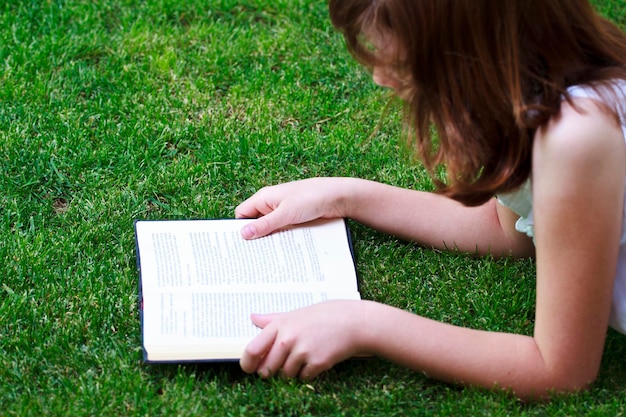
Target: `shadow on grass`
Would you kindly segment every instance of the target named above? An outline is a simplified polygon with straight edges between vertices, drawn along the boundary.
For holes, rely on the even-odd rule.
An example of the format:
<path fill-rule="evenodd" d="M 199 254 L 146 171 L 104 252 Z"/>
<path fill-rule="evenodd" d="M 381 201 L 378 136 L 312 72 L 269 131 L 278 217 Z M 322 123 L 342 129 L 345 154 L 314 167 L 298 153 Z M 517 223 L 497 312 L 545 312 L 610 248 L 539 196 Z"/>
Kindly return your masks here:
<path fill-rule="evenodd" d="M 369 385 L 383 384 L 391 378 L 395 381 L 403 380 L 426 385 L 439 385 L 443 383 L 430 379 L 421 374 L 390 363 L 382 359 L 374 358 L 356 358 L 342 362 L 312 381 L 306 382 L 295 379 L 272 378 L 268 380 L 275 380 L 290 384 L 296 384 L 315 385 L 316 387 L 332 389 L 346 381 L 351 381 L 352 387 L 356 381 Z M 151 364 L 153 374 L 159 374 L 163 377 L 173 377 L 182 371 L 190 374 L 194 374 L 201 378 L 216 379 L 221 383 L 228 385 L 242 383 L 249 383 L 256 380 L 262 380 L 258 375 L 243 373 L 237 361 L 227 362 L 209 362 L 174 364 Z"/>
<path fill-rule="evenodd" d="M 626 387 L 626 336 L 613 330 L 609 330 L 606 341 L 603 358 L 597 383 L 596 382 L 595 387 L 613 390 L 618 390 L 622 393 Z"/>
<path fill-rule="evenodd" d="M 150 365 L 148 372 L 153 380 L 160 381 L 156 385 L 168 391 L 168 387 L 180 385 L 181 379 L 192 385 L 191 392 L 204 398 L 211 398 L 216 410 L 225 409 L 232 405 L 242 407 L 241 414 L 252 412 L 256 415 L 376 415 L 394 416 L 407 415 L 406 410 L 420 410 L 420 415 L 486 415 L 492 413 L 496 415 L 583 415 L 593 409 L 611 414 L 626 404 L 626 363 L 623 359 L 626 352 L 626 337 L 610 330 L 608 338 L 606 352 L 598 380 L 589 391 L 571 396 L 557 396 L 547 403 L 522 403 L 507 393 L 460 387 L 428 378 L 421 374 L 393 364 L 382 359 L 352 359 L 339 364 L 310 382 L 272 378 L 264 380 L 255 375 L 244 374 L 237 362 L 172 365 Z"/>

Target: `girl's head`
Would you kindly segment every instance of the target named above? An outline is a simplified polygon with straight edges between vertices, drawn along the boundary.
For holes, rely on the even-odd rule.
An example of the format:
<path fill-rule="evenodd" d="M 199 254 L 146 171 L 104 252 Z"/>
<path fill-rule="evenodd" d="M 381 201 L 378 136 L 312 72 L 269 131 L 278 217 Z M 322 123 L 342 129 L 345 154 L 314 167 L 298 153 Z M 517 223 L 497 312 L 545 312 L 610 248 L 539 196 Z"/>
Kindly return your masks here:
<path fill-rule="evenodd" d="M 407 104 L 407 116 L 414 134 L 416 150 L 430 170 L 445 163 L 448 177 L 446 184 L 438 184 L 442 192 L 467 204 L 480 204 L 496 193 L 510 191 L 528 179 L 533 132 L 558 112 L 566 88 L 572 85 L 600 82 L 613 78 L 626 78 L 626 37 L 613 25 L 596 14 L 587 0 L 330 0 L 329 8 L 332 22 L 344 36 L 349 49 L 360 62 L 371 70 L 376 83 L 393 88 Z M 437 131 L 437 140 L 432 142 L 429 133 L 433 123 Z"/>

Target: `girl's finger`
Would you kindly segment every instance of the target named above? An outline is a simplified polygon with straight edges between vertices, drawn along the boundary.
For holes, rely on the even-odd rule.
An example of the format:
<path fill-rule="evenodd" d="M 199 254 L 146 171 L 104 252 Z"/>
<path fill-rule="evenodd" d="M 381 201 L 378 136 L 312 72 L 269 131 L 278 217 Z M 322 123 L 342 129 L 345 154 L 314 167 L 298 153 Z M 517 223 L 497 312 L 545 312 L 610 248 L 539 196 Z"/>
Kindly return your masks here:
<path fill-rule="evenodd" d="M 246 347 L 240 360 L 240 366 L 245 373 L 252 373 L 256 372 L 264 357 L 271 348 L 276 338 L 276 330 L 266 329 L 253 339 Z"/>

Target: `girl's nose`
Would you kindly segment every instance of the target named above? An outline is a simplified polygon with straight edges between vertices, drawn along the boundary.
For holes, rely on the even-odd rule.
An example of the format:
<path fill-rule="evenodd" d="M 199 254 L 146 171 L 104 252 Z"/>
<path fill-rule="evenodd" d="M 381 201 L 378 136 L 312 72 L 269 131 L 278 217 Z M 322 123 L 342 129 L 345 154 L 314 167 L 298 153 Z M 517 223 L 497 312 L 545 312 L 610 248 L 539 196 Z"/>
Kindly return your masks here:
<path fill-rule="evenodd" d="M 374 67 L 372 74 L 372 78 L 374 83 L 382 87 L 391 88 L 397 90 L 400 86 L 400 82 L 394 77 L 386 70 L 380 67 Z"/>

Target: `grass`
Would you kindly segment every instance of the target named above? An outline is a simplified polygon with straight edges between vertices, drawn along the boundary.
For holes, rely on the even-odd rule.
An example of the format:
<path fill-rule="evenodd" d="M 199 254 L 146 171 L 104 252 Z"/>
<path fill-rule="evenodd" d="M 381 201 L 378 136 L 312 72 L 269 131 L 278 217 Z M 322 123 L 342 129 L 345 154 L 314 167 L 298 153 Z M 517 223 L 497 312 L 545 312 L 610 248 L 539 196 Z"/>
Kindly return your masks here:
<path fill-rule="evenodd" d="M 395 104 L 374 131 L 388 98 L 349 57 L 339 36 L 331 29 L 324 2 L 309 0 L 107 0 L 5 0 L 0 6 L 0 209 L 0 407 L 0 415 L 288 415 L 433 415 L 623 415 L 626 404 L 626 338 L 610 331 L 599 379 L 590 391 L 540 404 L 523 405 L 506 395 L 444 384 L 378 359 L 346 361 L 311 383 L 263 379 L 243 374 L 236 364 L 150 366 L 143 364 L 136 298 L 137 284 L 132 223 L 137 218 L 180 218 L 231 217 L 236 204 L 264 185 L 312 176 L 331 175 L 358 176 L 409 187 L 426 188 L 431 186 L 421 167 L 413 165 L 398 141 L 402 130 Z M 479 328 L 532 333 L 535 267 L 529 261 L 478 259 L 424 250 L 352 223 L 364 296 L 440 320 Z M 625 27 L 626 6 L 616 0 L 597 0 L 598 9 Z"/>

